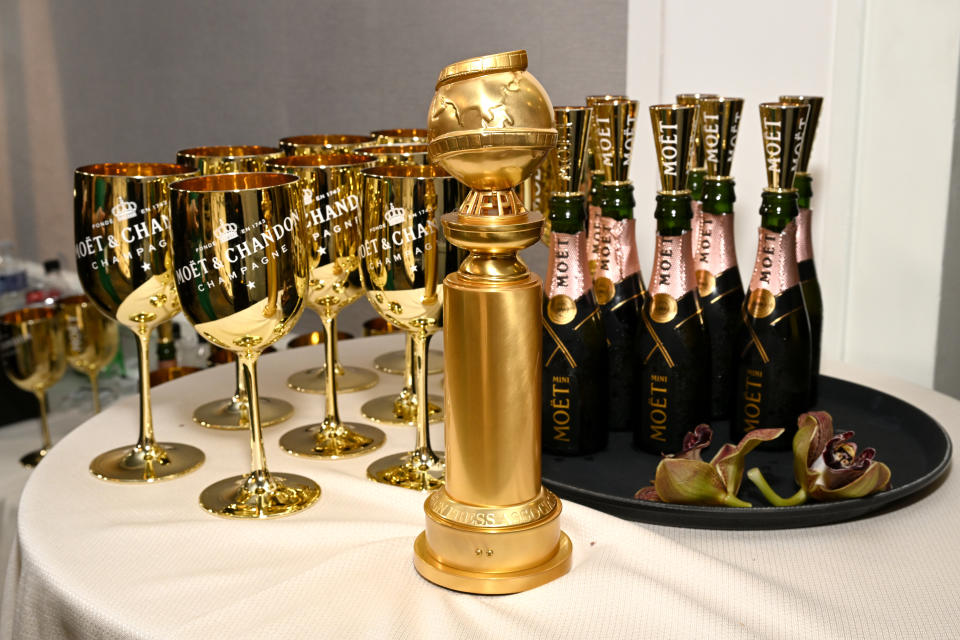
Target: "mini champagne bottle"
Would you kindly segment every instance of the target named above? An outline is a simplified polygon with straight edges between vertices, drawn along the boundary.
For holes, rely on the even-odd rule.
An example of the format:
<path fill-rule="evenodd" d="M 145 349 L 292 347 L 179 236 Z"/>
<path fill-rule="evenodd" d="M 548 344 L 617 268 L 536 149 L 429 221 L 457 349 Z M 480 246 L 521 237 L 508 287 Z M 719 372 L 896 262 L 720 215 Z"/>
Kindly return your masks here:
<path fill-rule="evenodd" d="M 810 321 L 812 352 L 811 387 L 811 406 L 817 402 L 820 365 L 823 319 L 823 308 L 821 291 L 815 267 L 812 237 L 812 211 L 810 202 L 813 195 L 812 178 L 808 170 L 809 160 L 817 126 L 823 98 L 814 96 L 781 96 L 780 101 L 787 104 L 809 104 L 810 112 L 805 128 L 804 141 L 799 159 L 795 183 L 798 192 L 797 241 L 797 257 L 800 282 Z"/>
<path fill-rule="evenodd" d="M 543 311 L 542 443 L 544 452 L 565 455 L 584 455 L 602 450 L 607 445 L 608 431 L 605 396 L 606 356 L 605 336 L 598 306 L 591 289 L 592 281 L 586 261 L 583 225 L 586 201 L 580 187 L 590 112 L 587 107 L 555 107 L 554 112 L 558 132 L 557 155 L 557 187 L 561 190 L 552 194 L 549 201 L 549 217 L 551 222 L 550 250 Z"/>
<path fill-rule="evenodd" d="M 793 183 L 803 136 L 803 124 L 809 113 L 808 105 L 760 104 L 760 112 L 768 186 L 763 190 L 757 256 L 741 315 L 743 322 L 738 343 L 738 361 L 731 434 L 733 442 L 757 427 L 783 428 L 787 431 L 770 445 L 774 448 L 789 448 L 797 428 L 797 417 L 809 408 L 811 359 L 810 325 L 800 285 L 796 254 L 796 217 L 798 213 L 798 195 Z"/>
<path fill-rule="evenodd" d="M 734 234 L 734 182 L 730 174 L 743 103 L 741 98 L 704 98 L 700 103 L 700 120 L 706 167 L 703 191 L 703 203 L 697 244 L 694 248 L 695 273 L 705 322 L 710 339 L 711 399 L 710 418 L 721 419 L 728 417 L 733 396 L 737 357 L 736 342 L 742 323 L 740 313 L 744 298 L 743 287 L 736 257 Z"/>
<path fill-rule="evenodd" d="M 684 435 L 709 418 L 710 380 L 710 346 L 695 281 L 690 228 L 692 213 L 690 190 L 686 188 L 685 178 L 692 150 L 691 139 L 698 107 L 677 105 L 657 105 L 650 108 L 662 187 L 656 198 L 657 240 L 652 274 L 642 310 L 642 325 L 637 341 L 641 365 L 637 388 L 640 399 L 639 419 L 634 424 L 634 446 L 655 453 L 671 453 L 680 451 Z"/>
<path fill-rule="evenodd" d="M 699 122 L 695 122 L 693 136 L 693 151 L 691 165 L 688 170 L 686 186 L 691 192 L 691 206 L 692 210 L 691 229 L 692 246 L 695 253 L 699 245 L 700 221 L 702 210 L 704 188 L 704 180 L 706 175 L 705 158 L 705 149 Z M 676 95 L 677 104 L 697 107 L 701 105 L 703 100 L 710 98 L 716 98 L 717 94 L 707 93 L 685 93 Z"/>

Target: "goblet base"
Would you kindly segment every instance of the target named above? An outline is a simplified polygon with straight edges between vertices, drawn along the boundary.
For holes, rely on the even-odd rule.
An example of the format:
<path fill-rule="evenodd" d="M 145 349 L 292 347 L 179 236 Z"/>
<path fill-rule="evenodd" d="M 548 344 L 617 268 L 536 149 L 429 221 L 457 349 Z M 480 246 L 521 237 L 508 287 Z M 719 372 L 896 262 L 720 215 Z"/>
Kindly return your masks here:
<path fill-rule="evenodd" d="M 336 380 L 337 393 L 360 391 L 374 387 L 379 381 L 378 375 L 373 371 L 359 367 L 341 366 L 342 374 L 338 373 Z M 326 367 L 318 367 L 294 373 L 287 380 L 288 387 L 296 391 L 304 393 L 324 394 L 326 390 Z"/>
<path fill-rule="evenodd" d="M 250 425 L 248 419 L 242 410 L 242 403 L 234 401 L 231 397 L 210 402 L 200 406 L 194 411 L 193 420 L 202 426 L 207 428 L 225 430 L 248 430 Z M 294 412 L 294 406 L 287 401 L 275 398 L 261 396 L 259 400 L 261 427 L 268 427 L 288 419 Z"/>
<path fill-rule="evenodd" d="M 202 491 L 199 502 L 202 508 L 210 514 L 228 518 L 265 519 L 290 515 L 312 506 L 320 497 L 321 489 L 313 480 L 299 475 L 286 473 L 274 473 L 268 475 L 266 480 L 257 480 L 254 474 L 239 475 L 216 482 Z"/>
<path fill-rule="evenodd" d="M 26 468 L 31 468 L 36 467 L 48 451 L 42 448 L 28 453 L 21 457 L 19 461 L 22 466 Z"/>
<path fill-rule="evenodd" d="M 405 354 L 403 350 L 398 350 L 382 354 L 374 360 L 374 366 L 379 370 L 389 374 L 403 375 L 406 369 Z M 442 352 L 434 351 L 430 351 L 428 355 L 428 374 L 438 374 L 443 372 L 443 356 Z"/>
<path fill-rule="evenodd" d="M 419 491 L 432 491 L 443 486 L 445 478 L 444 452 L 434 452 L 437 457 L 432 463 L 423 463 L 414 451 L 390 455 L 379 459 L 367 467 L 367 477 L 379 483 L 392 485 Z"/>
<path fill-rule="evenodd" d="M 415 404 L 409 411 L 398 414 L 396 405 L 399 395 L 381 396 L 365 402 L 361 409 L 363 415 L 374 422 L 391 425 L 405 425 L 414 426 L 416 419 L 416 408 Z M 433 395 L 428 395 L 428 418 L 430 422 L 443 422 L 443 400 L 441 396 Z"/>
<path fill-rule="evenodd" d="M 146 483 L 176 478 L 197 469 L 205 461 L 205 455 L 199 448 L 179 443 L 158 443 L 149 451 L 138 446 L 117 448 L 101 454 L 90 463 L 90 470 L 93 475 L 102 480 L 115 482 Z"/>
<path fill-rule="evenodd" d="M 378 428 L 363 424 L 343 422 L 338 425 L 315 424 L 290 431 L 282 436 L 279 443 L 282 449 L 295 456 L 336 459 L 354 457 L 368 453 L 378 448 L 384 443 L 386 435 Z"/>
<path fill-rule="evenodd" d="M 572 544 L 567 535 L 561 531 L 559 542 L 555 551 L 548 559 L 534 567 L 511 571 L 497 572 L 472 571 L 445 564 L 431 553 L 426 538 L 426 532 L 421 532 L 414 542 L 414 566 L 421 576 L 433 583 L 455 591 L 477 594 L 494 595 L 517 593 L 535 588 L 562 576 L 569 571 L 571 564 Z"/>

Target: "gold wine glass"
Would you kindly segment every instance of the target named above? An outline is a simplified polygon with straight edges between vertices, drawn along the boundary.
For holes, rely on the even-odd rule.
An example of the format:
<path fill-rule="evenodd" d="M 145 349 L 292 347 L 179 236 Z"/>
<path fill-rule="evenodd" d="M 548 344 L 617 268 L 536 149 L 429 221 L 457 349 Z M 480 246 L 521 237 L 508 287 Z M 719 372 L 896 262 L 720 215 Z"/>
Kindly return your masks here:
<path fill-rule="evenodd" d="M 373 164 L 367 156 L 329 152 L 315 155 L 288 156 L 271 162 L 270 168 L 298 176 L 305 218 L 308 279 L 306 302 L 321 318 L 325 333 L 326 372 L 335 371 L 337 335 L 336 317 L 340 310 L 358 299 L 363 293 L 359 272 L 360 226 L 360 170 Z M 342 458 L 364 454 L 383 445 L 385 434 L 373 426 L 341 422 L 338 407 L 337 390 L 341 375 L 324 375 L 326 414 L 322 423 L 296 429 L 283 435 L 280 440 L 280 446 L 293 455 L 327 458 Z M 316 378 L 315 370 L 294 374 L 288 381 L 289 386 L 302 391 L 307 378 Z"/>
<path fill-rule="evenodd" d="M 180 309 L 173 280 L 172 261 L 169 252 L 170 234 L 168 188 L 170 183 L 196 173 L 194 169 L 182 165 L 153 163 L 109 163 L 85 166 L 76 170 L 74 196 L 77 271 L 84 291 L 98 310 L 134 332 L 139 344 L 140 400 L 140 429 L 137 444 L 132 447 L 122 447 L 101 454 L 90 463 L 91 472 L 100 479 L 123 482 L 150 482 L 178 477 L 199 467 L 204 462 L 204 453 L 191 445 L 155 442 L 150 399 L 149 374 L 149 336 L 156 326 L 171 319 Z"/>
<path fill-rule="evenodd" d="M 333 134 L 311 134 L 307 135 L 299 135 L 286 137 L 279 140 L 279 145 L 285 155 L 312 155 L 329 152 L 340 152 L 344 153 L 353 151 L 359 145 L 374 142 L 374 137 L 367 135 Z"/>
<path fill-rule="evenodd" d="M 197 168 L 201 175 L 256 172 L 264 171 L 266 161 L 284 155 L 279 148 L 257 145 L 236 145 L 232 146 L 203 146 L 177 151 L 177 163 Z M 235 388 L 233 396 L 208 402 L 196 408 L 193 415 L 194 421 L 207 428 L 230 430 L 245 430 L 249 428 L 249 418 L 247 406 L 247 396 L 238 359 L 235 363 Z M 289 418 L 294 410 L 292 404 L 284 400 L 270 397 L 260 397 L 260 418 L 262 427 L 272 426 Z"/>
<path fill-rule="evenodd" d="M 370 135 L 374 137 L 376 143 L 381 144 L 406 143 L 423 144 L 427 144 L 428 140 L 428 130 L 425 128 L 396 128 L 394 129 L 384 129 L 372 131 Z"/>
<path fill-rule="evenodd" d="M 404 350 L 391 351 L 377 356 L 373 362 L 376 368 L 387 373 L 405 376 L 404 388 L 399 396 L 381 397 L 366 403 L 363 412 L 365 416 L 376 421 L 391 424 L 412 423 L 416 405 L 413 389 L 413 345 L 411 335 L 406 333 Z M 414 165 L 427 165 L 426 129 L 389 129 L 371 132 L 378 139 L 377 143 L 361 145 L 357 151 L 375 158 L 377 166 Z M 442 353 L 431 352 L 428 358 L 430 374 L 442 373 Z M 430 402 L 431 421 L 442 420 L 442 406 L 439 397 L 431 397 Z"/>
<path fill-rule="evenodd" d="M 73 369 L 88 376 L 92 390 L 93 410 L 96 415 L 101 410 L 98 381 L 100 371 L 112 361 L 117 354 L 119 338 L 117 324 L 95 308 L 86 295 L 77 295 L 58 300 L 63 314 L 66 332 L 66 361 Z"/>
<path fill-rule="evenodd" d="M 173 231 L 173 261 L 177 289 L 185 315 L 201 336 L 216 346 L 237 353 L 248 398 L 252 469 L 248 474 L 230 477 L 208 486 L 200 495 L 200 505 L 211 514 L 227 517 L 261 519 L 289 515 L 313 505 L 321 495 L 319 485 L 304 476 L 268 472 L 261 430 L 256 363 L 261 352 L 292 329 L 302 312 L 307 276 L 303 223 L 304 214 L 294 176 L 270 173 L 234 173 L 190 178 L 171 184 L 170 196 Z"/>
<path fill-rule="evenodd" d="M 52 446 L 47 417 L 46 393 L 63 375 L 66 368 L 64 327 L 62 315 L 53 307 L 38 307 L 9 312 L 0 317 L 4 339 L 0 347 L 4 369 L 9 379 L 20 389 L 34 393 L 39 403 L 42 440 L 41 448 L 20 457 L 20 463 L 27 468 L 35 467 Z"/>
<path fill-rule="evenodd" d="M 381 458 L 368 466 L 367 475 L 375 481 L 417 490 L 433 490 L 444 484 L 444 454 L 431 449 L 428 425 L 427 364 L 428 344 L 433 334 L 440 329 L 443 303 L 443 278 L 459 266 L 458 251 L 447 243 L 440 228 L 441 215 L 455 210 L 465 195 L 466 189 L 443 169 L 430 166 L 383 166 L 365 170 L 362 268 L 368 299 L 383 318 L 407 331 L 413 338 L 416 409 L 416 440 L 414 450 Z"/>

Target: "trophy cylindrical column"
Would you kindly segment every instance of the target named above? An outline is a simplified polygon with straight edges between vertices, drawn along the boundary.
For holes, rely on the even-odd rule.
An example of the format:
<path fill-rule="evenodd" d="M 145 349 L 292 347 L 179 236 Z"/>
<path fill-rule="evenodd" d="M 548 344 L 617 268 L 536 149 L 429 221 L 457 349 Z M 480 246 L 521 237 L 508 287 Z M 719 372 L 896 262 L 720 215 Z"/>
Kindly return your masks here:
<path fill-rule="evenodd" d="M 542 326 L 540 322 L 542 287 L 538 276 L 531 274 L 521 280 L 494 286 L 471 283 L 458 272 L 445 279 L 444 317 L 445 321 L 444 348 L 445 379 L 447 475 L 446 492 L 452 499 L 466 504 L 508 506 L 530 501 L 538 496 L 541 487 L 540 414 L 539 396 L 531 390 L 540 390 Z"/>

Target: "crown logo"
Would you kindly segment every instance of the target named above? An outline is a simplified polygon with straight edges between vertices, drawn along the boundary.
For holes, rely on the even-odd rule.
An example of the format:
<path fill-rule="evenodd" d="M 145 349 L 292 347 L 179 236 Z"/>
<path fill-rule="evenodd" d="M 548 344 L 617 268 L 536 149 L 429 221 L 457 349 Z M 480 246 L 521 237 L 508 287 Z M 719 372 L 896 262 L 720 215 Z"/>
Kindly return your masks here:
<path fill-rule="evenodd" d="M 235 223 L 225 223 L 214 229 L 214 234 L 218 241 L 227 241 L 235 239 L 238 235 L 237 226 Z"/>
<path fill-rule="evenodd" d="M 405 219 L 406 212 L 404 209 L 395 205 L 393 205 L 385 212 L 385 218 L 388 224 L 392 226 L 401 222 Z"/>
<path fill-rule="evenodd" d="M 121 198 L 119 203 L 112 208 L 111 212 L 114 217 L 119 220 L 126 220 L 135 217 L 137 214 L 137 206 L 135 202 L 131 201 L 126 201 Z"/>
<path fill-rule="evenodd" d="M 304 205 L 310 205 L 313 201 L 313 193 L 312 189 L 306 188 L 302 190 L 303 200 Z"/>

